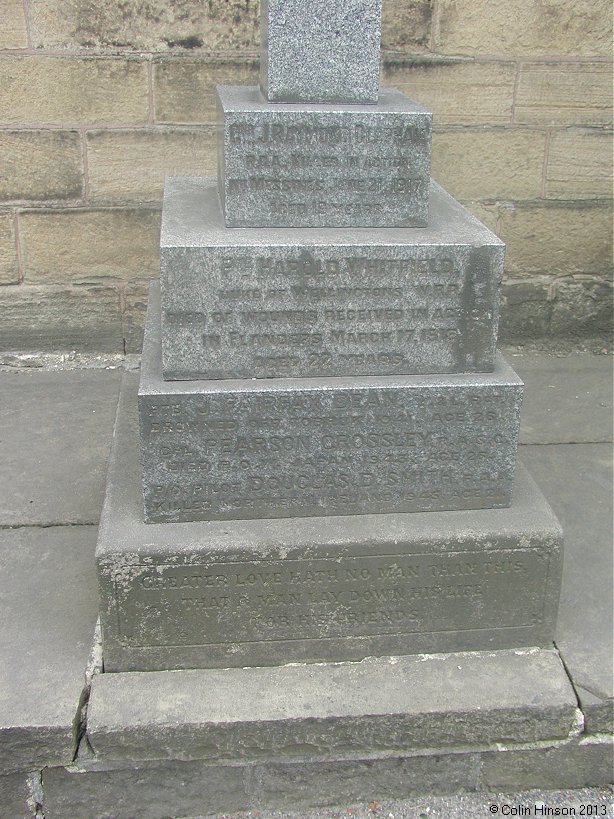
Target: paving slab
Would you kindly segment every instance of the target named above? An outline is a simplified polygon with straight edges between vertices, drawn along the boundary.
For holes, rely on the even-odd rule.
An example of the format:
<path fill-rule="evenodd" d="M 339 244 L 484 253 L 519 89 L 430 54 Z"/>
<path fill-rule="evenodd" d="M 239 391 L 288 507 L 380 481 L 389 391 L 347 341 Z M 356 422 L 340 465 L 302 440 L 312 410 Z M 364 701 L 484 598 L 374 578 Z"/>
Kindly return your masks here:
<path fill-rule="evenodd" d="M 308 815 L 304 810 L 260 810 L 247 813 L 232 813 L 232 819 L 300 819 L 338 819 L 377 819 L 381 817 L 387 819 L 483 819 L 491 815 L 508 816 L 574 816 L 586 815 L 586 810 L 582 813 L 582 806 L 597 805 L 597 815 L 610 819 L 614 816 L 614 805 L 612 801 L 612 791 L 608 788 L 586 788 L 570 790 L 533 790 L 521 792 L 492 793 L 462 793 L 444 796 L 426 794 L 401 800 L 393 799 L 386 794 L 377 799 L 378 789 L 372 788 L 367 799 L 339 808 L 323 808 L 310 810 Z M 231 819 L 227 814 L 223 816 L 209 814 L 198 819 Z M 497 806 L 496 811 L 490 806 Z"/>
<path fill-rule="evenodd" d="M 565 536 L 565 555 L 556 642 L 586 710 L 588 728 L 593 732 L 612 730 L 612 700 L 614 693 L 612 636 L 613 632 L 613 571 L 614 557 L 612 547 L 612 448 L 610 444 L 578 444 L 574 445 L 534 446 L 521 447 L 521 458 L 540 486 L 561 522 Z"/>
<path fill-rule="evenodd" d="M 573 443 L 591 443 L 613 441 L 613 357 L 609 355 L 596 355 L 589 352 L 575 352 L 561 357 L 537 352 L 520 352 L 516 349 L 505 348 L 506 358 L 526 385 L 521 421 L 520 442 L 526 444 Z"/>
<path fill-rule="evenodd" d="M 121 376 L 120 371 L 91 369 L 54 372 L 39 370 L 9 370 L 0 373 L 0 461 L 0 526 L 97 523 L 103 501 L 107 462 Z"/>
<path fill-rule="evenodd" d="M 33 792 L 31 774 L 20 772 L 4 776 L 0 775 L 0 816 L 10 819 L 36 819 L 36 806 L 37 800 Z"/>
<path fill-rule="evenodd" d="M 578 788 L 612 784 L 614 769 L 614 749 L 611 737 L 586 737 L 574 741 L 568 745 L 546 748 L 527 749 L 485 753 L 482 757 L 481 770 L 481 779 L 482 787 L 489 790 L 495 790 L 543 788 Z M 592 815 L 604 815 L 600 812 Z"/>
<path fill-rule="evenodd" d="M 0 771 L 7 773 L 33 769 L 41 765 L 69 763 L 74 754 L 80 702 L 85 683 L 85 672 L 91 649 L 98 604 L 94 567 L 95 527 L 91 526 L 26 528 L 0 530 Z"/>
<path fill-rule="evenodd" d="M 237 761 L 344 758 L 407 754 L 417 750 L 475 746 L 492 747 L 501 742 L 523 742 L 568 737 L 577 722 L 576 699 L 556 651 L 535 649 L 379 658 L 370 658 L 358 663 L 293 664 L 279 667 L 98 674 L 93 680 L 88 710 L 87 738 L 92 749 L 102 760 L 203 759 L 210 761 Z"/>

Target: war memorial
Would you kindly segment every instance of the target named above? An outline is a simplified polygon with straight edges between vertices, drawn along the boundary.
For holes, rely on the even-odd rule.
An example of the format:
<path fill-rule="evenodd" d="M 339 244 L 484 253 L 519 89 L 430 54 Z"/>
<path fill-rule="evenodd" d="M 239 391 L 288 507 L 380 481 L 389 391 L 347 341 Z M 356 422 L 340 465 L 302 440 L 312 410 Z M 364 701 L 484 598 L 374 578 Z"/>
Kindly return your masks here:
<path fill-rule="evenodd" d="M 164 186 L 159 277 L 150 288 L 140 378 L 123 377 L 95 558 L 101 612 L 77 752 L 72 767 L 50 769 L 45 779 L 53 815 L 112 816 L 191 816 L 250 809 L 303 810 L 366 799 L 524 787 L 529 780 L 548 788 L 549 770 L 607 765 L 601 744 L 582 744 L 578 701 L 554 643 L 563 563 L 563 531 L 536 483 L 516 459 L 524 384 L 496 347 L 505 244 L 431 178 L 432 115 L 399 91 L 379 85 L 380 0 L 318 2 L 315 15 L 298 0 L 262 2 L 261 86 L 218 86 L 218 177 L 170 177 Z"/>
<path fill-rule="evenodd" d="M 286 665 L 453 651 L 504 649 L 552 645 L 561 573 L 563 534 L 536 485 L 515 465 L 523 384 L 496 350 L 499 293 L 504 251 L 503 243 L 430 179 L 432 116 L 395 89 L 378 89 L 379 4 L 340 3 L 316 17 L 301 18 L 301 3 L 271 2 L 263 8 L 262 87 L 219 87 L 219 178 L 168 178 L 163 207 L 160 283 L 152 283 L 138 396 L 139 442 L 129 420 L 136 400 L 126 394 L 120 407 L 98 549 L 104 668 L 109 672 Z M 325 53 L 317 60 L 305 59 L 313 39 Z M 305 39 L 294 46 L 295 26 Z"/>

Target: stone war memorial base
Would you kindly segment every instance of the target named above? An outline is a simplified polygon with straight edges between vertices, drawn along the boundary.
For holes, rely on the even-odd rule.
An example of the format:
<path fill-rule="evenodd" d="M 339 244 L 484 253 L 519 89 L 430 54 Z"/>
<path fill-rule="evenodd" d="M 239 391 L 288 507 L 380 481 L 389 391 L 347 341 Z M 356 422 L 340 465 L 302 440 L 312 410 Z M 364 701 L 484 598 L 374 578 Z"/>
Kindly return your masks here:
<path fill-rule="evenodd" d="M 147 524 L 143 522 L 135 385 L 124 385 L 118 410 L 97 550 L 106 672 L 179 668 L 279 665 L 281 656 L 285 662 L 356 659 L 377 655 L 552 645 L 560 585 L 563 539 L 559 523 L 524 467 L 517 470 L 514 499 L 510 508 L 444 512 Z"/>
<path fill-rule="evenodd" d="M 486 817 L 490 803 L 564 805 L 612 801 L 606 790 L 568 790 L 606 785 L 613 780 L 611 616 L 612 557 L 611 456 L 612 358 L 579 353 L 561 357 L 505 350 L 527 389 L 521 434 L 521 460 L 536 477 L 565 528 L 566 551 L 555 647 L 374 658 L 358 662 L 291 664 L 279 667 L 102 673 L 99 642 L 88 663 L 98 608 L 94 550 L 121 374 L 118 370 L 0 370 L 0 411 L 7 424 L 0 470 L 0 574 L 3 614 L 0 627 L 0 816 L 12 819 L 129 819 L 233 815 L 242 810 L 323 819 L 349 811 L 363 819 L 373 799 L 382 805 L 374 816 Z M 136 395 L 138 376 L 128 372 L 121 402 Z M 125 475 L 122 487 L 140 479 L 133 454 L 137 445 L 132 437 L 133 478 Z M 461 513 L 480 516 L 513 512 L 519 493 L 509 509 Z M 150 545 L 164 525 L 149 523 Z M 353 696 L 340 699 L 341 685 Z"/>

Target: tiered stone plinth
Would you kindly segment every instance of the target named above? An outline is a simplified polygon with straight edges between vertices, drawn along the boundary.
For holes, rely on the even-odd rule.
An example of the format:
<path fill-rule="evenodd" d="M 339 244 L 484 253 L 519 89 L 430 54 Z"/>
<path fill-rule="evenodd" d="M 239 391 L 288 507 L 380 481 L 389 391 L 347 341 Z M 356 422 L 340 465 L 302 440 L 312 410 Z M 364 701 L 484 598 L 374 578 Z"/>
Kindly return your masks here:
<path fill-rule="evenodd" d="M 101 520 L 97 559 L 102 598 L 101 614 L 105 671 L 280 665 L 290 662 L 354 660 L 372 656 L 552 645 L 562 564 L 562 534 L 553 514 L 525 470 L 518 471 L 514 502 L 509 509 L 450 512 L 147 524 L 143 522 L 135 387 L 123 386 L 111 455 L 106 498 Z"/>
<path fill-rule="evenodd" d="M 226 700 L 220 715 L 197 717 L 188 730 L 209 748 L 219 724 L 235 726 L 243 759 L 316 758 L 322 739 L 311 727 L 330 711 L 331 758 L 408 752 L 435 700 L 420 699 L 433 685 L 415 658 L 404 658 L 396 676 L 389 656 L 512 649 L 508 657 L 477 656 L 466 662 L 494 678 L 488 698 L 465 678 L 476 699 L 470 742 L 488 748 L 497 736 L 487 727 L 494 697 L 508 711 L 507 672 L 530 681 L 552 643 L 560 584 L 562 541 L 561 528 L 535 485 L 523 469 L 515 476 L 522 383 L 496 351 L 503 244 L 431 179 L 431 115 L 395 89 L 376 91 L 379 0 L 316 1 L 308 16 L 297 0 L 269 0 L 262 4 L 265 35 L 261 88 L 218 88 L 220 179 L 171 179 L 166 185 L 161 244 L 161 288 L 151 288 L 139 390 L 124 388 L 117 423 L 97 554 L 105 671 L 119 672 L 114 700 L 130 702 L 135 690 L 152 691 L 159 725 L 184 726 L 184 716 L 164 709 L 176 675 L 180 701 L 191 702 L 192 681 L 236 692 L 252 685 L 297 685 L 296 701 L 310 704 L 292 722 L 291 739 L 271 740 L 271 718 L 253 720 Z M 322 692 L 335 683 L 335 705 L 310 702 L 312 669 L 288 670 L 287 663 L 321 663 Z M 386 695 L 375 708 L 355 697 L 359 678 L 373 680 L 380 674 Z M 438 654 L 446 681 L 465 666 L 465 656 Z M 361 735 L 355 747 L 347 741 L 344 703 L 349 702 Z M 406 690 L 416 694 L 418 720 L 407 719 Z M 363 675 L 356 661 L 375 656 L 378 673 Z M 153 676 L 127 672 L 180 670 L 147 687 Z M 558 679 L 561 665 L 553 654 L 543 666 Z M 399 713 L 409 729 L 397 740 L 393 727 Z M 94 725 L 89 735 L 100 748 L 109 744 Z M 532 682 L 520 699 L 537 702 Z M 427 741 L 444 741 L 426 726 Z"/>

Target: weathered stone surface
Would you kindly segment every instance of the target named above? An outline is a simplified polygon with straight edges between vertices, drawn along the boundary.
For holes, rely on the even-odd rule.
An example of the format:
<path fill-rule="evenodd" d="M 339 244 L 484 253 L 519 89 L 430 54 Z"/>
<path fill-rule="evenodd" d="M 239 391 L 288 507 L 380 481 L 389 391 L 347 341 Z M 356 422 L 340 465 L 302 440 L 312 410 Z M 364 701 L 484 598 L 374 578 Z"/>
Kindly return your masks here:
<path fill-rule="evenodd" d="M 216 139 L 214 127 L 197 129 L 119 131 L 115 130 L 89 132 L 86 139 L 87 148 L 90 200 L 98 202 L 161 202 L 165 176 L 181 173 L 199 175 L 214 172 L 216 163 Z"/>
<path fill-rule="evenodd" d="M 612 198 L 612 173 L 613 133 L 586 129 L 570 129 L 553 134 L 548 156 L 545 188 L 547 197 L 566 199 L 593 198 L 599 197 L 608 199 Z"/>
<path fill-rule="evenodd" d="M 526 199 L 539 197 L 541 192 L 541 178 L 545 147 L 545 134 L 533 131 L 491 128 L 476 130 L 451 130 L 435 132 L 433 138 L 433 177 L 455 196 L 463 200 L 500 199 Z"/>
<path fill-rule="evenodd" d="M 550 63 L 520 63 L 514 110 L 514 121 L 522 124 L 552 126 L 573 125 L 608 125 L 611 121 L 611 100 L 612 80 L 611 65 L 603 62 L 585 63 L 567 63 L 554 62 Z"/>
<path fill-rule="evenodd" d="M 368 803 L 376 799 L 402 798 L 412 794 L 432 794 L 474 790 L 477 784 L 478 755 L 469 753 L 448 754 L 444 752 L 436 755 L 401 757 L 352 761 L 335 760 L 331 762 L 299 763 L 294 762 L 254 766 L 253 787 L 259 806 L 286 811 L 299 811 L 306 808 L 351 804 L 360 801 Z"/>
<path fill-rule="evenodd" d="M 149 110 L 147 79 L 147 62 L 135 59 L 66 57 L 29 55 L 0 57 L 0 121 L 7 124 L 24 125 L 56 125 L 107 124 L 133 125 L 147 122 Z"/>
<path fill-rule="evenodd" d="M 123 392 L 115 435 L 97 556 L 103 603 L 102 612 L 106 670 L 157 669 L 184 667 L 279 664 L 279 660 L 354 659 L 374 654 L 506 647 L 512 645 L 548 645 L 552 638 L 558 590 L 561 536 L 559 526 L 524 470 L 518 476 L 514 503 L 510 509 L 440 514 L 389 515 L 148 525 L 143 523 L 134 380 Z M 217 586 L 182 590 L 175 584 L 188 566 L 190 575 L 218 574 Z M 402 566 L 414 566 L 409 577 L 401 578 Z M 404 619 L 414 607 L 418 619 Z M 460 575 L 461 564 L 468 566 L 469 575 Z M 549 559 L 548 579 L 544 573 Z"/>
<path fill-rule="evenodd" d="M 515 750 L 502 752 L 498 751 L 483 754 L 481 773 L 482 787 L 500 791 L 512 788 L 525 789 L 538 788 L 578 788 L 611 784 L 614 765 L 614 749 L 611 738 L 599 738 L 587 737 L 558 747 Z"/>
<path fill-rule="evenodd" d="M 256 49 L 258 42 L 258 3 L 241 0 L 228 0 L 204 3 L 200 0 L 177 0 L 170 5 L 164 0 L 147 0 L 141 3 L 124 5 L 116 2 L 94 5 L 88 0 L 33 0 L 30 6 L 33 45 L 37 48 L 72 47 L 109 47 L 115 49 L 132 49 L 138 51 L 167 51 L 171 49 L 241 50 L 247 48 Z"/>
<path fill-rule="evenodd" d="M 127 284 L 124 295 L 124 308 L 122 314 L 122 323 L 126 354 L 141 353 L 142 348 L 149 287 L 150 281 L 135 281 Z"/>
<path fill-rule="evenodd" d="M 614 733 L 614 696 L 604 698 L 590 692 L 576 684 L 575 689 L 578 696 L 581 709 L 584 715 L 585 725 L 585 729 L 588 734 L 610 734 Z"/>
<path fill-rule="evenodd" d="M 66 209 L 43 212 L 39 211 L 24 212 L 20 217 L 20 237 L 24 254 L 24 278 L 27 283 L 54 283 L 91 281 L 102 278 L 116 279 L 133 279 L 155 274 L 159 266 L 157 246 L 159 237 L 160 212 L 152 209 Z"/>
<path fill-rule="evenodd" d="M 421 62 L 415 59 L 398 57 L 384 63 L 383 79 L 386 84 L 395 86 L 424 106 L 433 113 L 434 122 L 438 125 L 502 124 L 511 122 L 512 116 L 516 66 L 510 62 L 447 62 L 430 59 Z"/>
<path fill-rule="evenodd" d="M 95 580 L 92 562 L 95 534 L 94 527 L 63 527 L 3 529 L 0 533 L 0 593 L 4 612 L 0 622 L 0 768 L 4 772 L 29 770 L 45 765 L 69 764 L 75 752 L 82 694 L 85 684 L 85 672 L 97 615 Z"/>
<path fill-rule="evenodd" d="M 120 770 L 83 772 L 76 768 L 47 768 L 43 772 L 45 819 L 67 819 L 73 817 L 80 819 L 133 819 L 145 816 L 149 819 L 167 819 L 172 816 L 192 816 L 233 811 L 246 810 L 251 806 L 243 785 L 247 773 L 242 768 L 227 766 L 206 766 L 201 763 L 167 761 L 157 765 L 127 767 Z"/>
<path fill-rule="evenodd" d="M 120 353 L 124 351 L 118 290 L 114 287 L 89 286 L 73 287 L 55 285 L 5 286 L 0 289 L 0 308 L 2 315 L 0 326 L 0 350 L 8 350 L 17 352 L 68 351 Z"/>
<path fill-rule="evenodd" d="M 612 418 L 614 414 L 612 356 L 595 354 L 575 352 L 566 355 L 553 355 L 516 350 L 511 358 L 514 368 L 525 384 L 520 435 L 520 444 L 558 444 L 607 443 L 613 441 Z M 571 477 L 567 473 L 558 489 L 563 489 Z M 545 449 L 541 455 L 547 460 Z M 560 466 L 554 472 L 560 474 Z M 575 470 L 570 474 L 578 475 Z"/>
<path fill-rule="evenodd" d="M 431 145 L 431 114 L 394 89 L 383 89 L 376 105 L 323 105 L 273 104 L 265 102 L 258 88 L 246 86 L 219 86 L 220 125 L 219 152 L 219 187 L 227 226 L 234 227 L 419 226 L 427 224 Z"/>
<path fill-rule="evenodd" d="M 13 214 L 9 212 L 0 212 L 0 284 L 14 284 L 18 282 L 19 278 L 19 273 L 15 233 L 15 218 Z"/>
<path fill-rule="evenodd" d="M 612 26 L 611 8 L 608 0 L 547 0 L 537 3 L 533 0 L 517 0 L 513 5 L 492 0 L 443 0 L 438 10 L 439 24 L 434 40 L 434 47 L 437 51 L 456 54 L 555 55 L 568 54 L 576 56 L 611 56 Z"/>
<path fill-rule="evenodd" d="M 603 713 L 614 701 L 613 657 L 612 634 L 614 630 L 612 598 L 614 583 L 614 562 L 612 558 L 613 526 L 612 446 L 595 444 L 577 444 L 573 446 L 522 447 L 522 460 L 534 471 L 555 511 L 560 517 L 566 536 L 566 552 L 556 638 L 557 646 L 574 684 L 588 691 L 604 702 L 596 710 L 597 727 L 607 723 Z"/>
<path fill-rule="evenodd" d="M 153 78 L 155 118 L 157 122 L 183 124 L 199 123 L 216 125 L 217 120 L 217 103 L 215 85 L 253 85 L 258 83 L 258 60 L 251 58 L 244 58 L 192 59 L 175 57 L 161 59 L 154 62 L 153 69 Z"/>
<path fill-rule="evenodd" d="M 36 813 L 37 802 L 31 787 L 31 776 L 27 773 L 22 772 L 6 775 L 0 775 L 0 808 L 7 819 L 35 819 Z"/>
<path fill-rule="evenodd" d="M 501 242 L 438 186 L 432 188 L 429 228 L 418 230 L 279 229 L 241 230 L 225 228 L 214 179 L 167 179 L 161 242 L 162 329 L 162 367 L 166 379 L 180 379 L 373 374 L 486 371 L 493 370 L 497 330 L 499 285 L 502 274 L 504 248 Z"/>
<path fill-rule="evenodd" d="M 0 397 L 0 414 L 3 419 L 4 433 L 0 442 L 0 458 L 3 468 L 0 474 L 0 526 L 97 524 L 104 496 L 105 474 L 120 382 L 120 373 L 106 370 L 82 370 L 56 372 L 32 369 L 3 373 Z"/>
<path fill-rule="evenodd" d="M 571 275 L 557 278 L 545 275 L 511 278 L 504 281 L 502 291 L 501 316 L 499 337 L 502 341 L 523 345 L 529 339 L 549 337 L 563 339 L 576 346 L 583 338 L 602 337 L 604 346 L 608 345 L 612 323 L 613 289 L 612 282 L 597 275 Z"/>
<path fill-rule="evenodd" d="M 151 287 L 139 395 L 145 512 L 149 522 L 257 517 L 279 517 L 505 507 L 511 499 L 523 384 L 499 356 L 492 374 L 398 376 L 364 376 L 353 378 L 169 381 L 162 380 L 160 310 L 156 289 Z"/>
<path fill-rule="evenodd" d="M 432 10 L 431 0 L 405 0 L 401 4 L 395 0 L 383 0 L 382 7 L 382 49 L 416 51 L 429 47 L 430 41 Z"/>
<path fill-rule="evenodd" d="M 268 668 L 208 669 L 176 672 L 105 674 L 94 677 L 88 709 L 87 739 L 99 760 L 190 759 L 253 761 L 260 759 L 324 759 L 341 755 L 403 755 L 412 751 L 474 746 L 488 747 L 498 742 L 530 741 L 567 737 L 576 719 L 575 695 L 556 652 L 533 650 L 370 658 L 360 663 L 305 664 Z"/>
<path fill-rule="evenodd" d="M 580 202 L 574 207 L 553 202 L 551 206 L 531 205 L 515 205 L 501 210 L 499 225 L 499 234 L 507 246 L 506 259 L 506 270 L 508 274 L 528 275 L 532 273 L 561 274 L 604 274 L 611 269 L 612 253 L 611 206 L 607 203 L 583 206 Z"/>
<path fill-rule="evenodd" d="M 338 0 L 332 4 L 326 0 L 314 0 L 307 6 L 300 0 L 261 0 L 261 86 L 263 94 L 272 102 L 337 103 L 375 103 L 378 97 L 382 0 Z"/>
<path fill-rule="evenodd" d="M 73 199 L 81 196 L 83 183 L 81 154 L 79 133 L 72 131 L 45 131 L 23 130 L 17 131 L 1 130 L 0 135 L 0 153 L 5 159 L 3 163 L 3 171 L 0 177 L 0 199 L 8 201 L 25 199 L 40 201 Z"/>
<path fill-rule="evenodd" d="M 25 14 L 25 9 L 22 0 L 4 0 L 2 6 L 3 22 L 0 32 L 0 48 L 5 49 L 11 49 L 26 48 L 28 44 Z"/>

